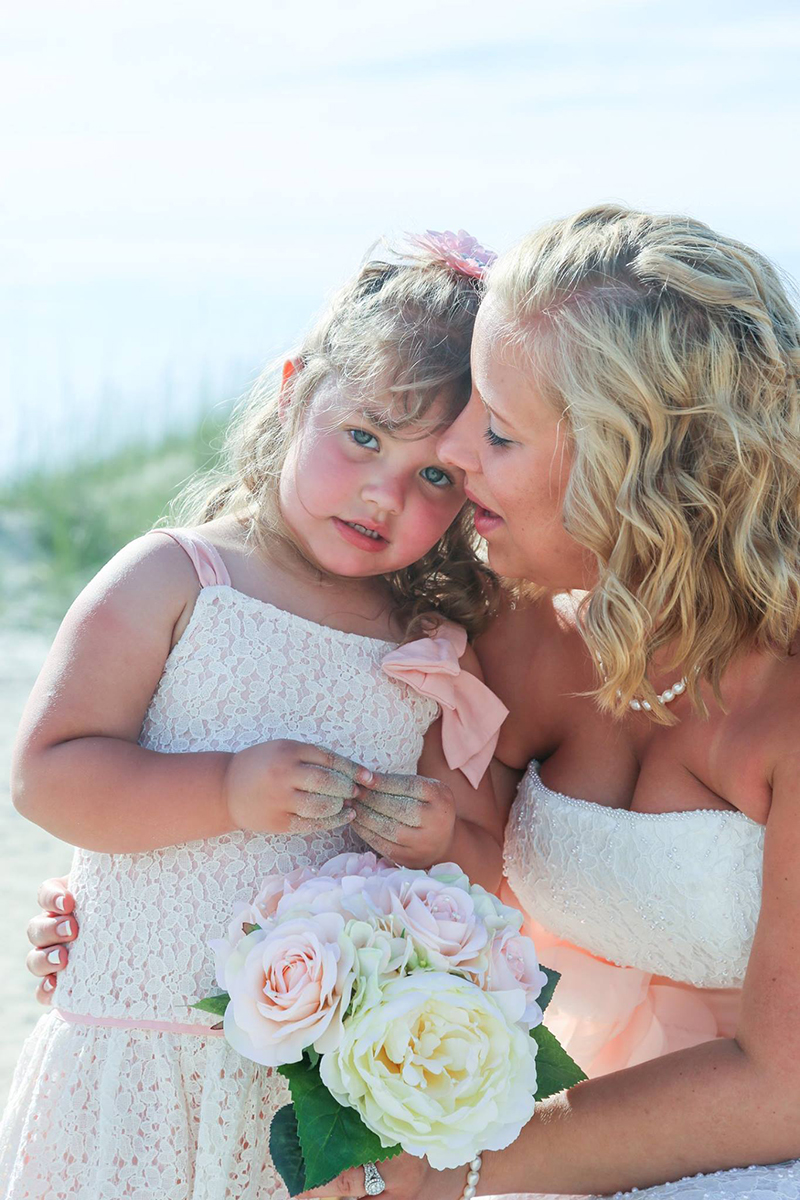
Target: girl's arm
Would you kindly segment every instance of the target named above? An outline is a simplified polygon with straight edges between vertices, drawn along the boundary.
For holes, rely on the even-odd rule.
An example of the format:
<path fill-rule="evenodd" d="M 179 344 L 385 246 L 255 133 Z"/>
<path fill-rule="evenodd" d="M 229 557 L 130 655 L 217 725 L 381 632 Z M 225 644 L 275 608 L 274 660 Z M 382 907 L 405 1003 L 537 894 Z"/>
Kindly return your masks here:
<path fill-rule="evenodd" d="M 199 591 L 192 565 L 182 549 L 164 538 L 145 537 L 125 548 L 92 581 L 68 612 L 23 714 L 12 767 L 12 797 L 21 814 L 64 840 L 96 851 L 137 852 L 244 828 L 273 832 L 306 832 L 347 823 L 344 800 L 356 794 L 352 779 L 356 767 L 317 749 L 290 742 L 270 742 L 238 752 L 160 753 L 137 744 L 145 714 L 173 644 L 186 625 Z"/>
<path fill-rule="evenodd" d="M 427 730 L 416 776 L 390 775 L 359 771 L 355 780 L 362 784 L 356 806 L 355 831 L 378 852 L 400 865 L 422 868 L 444 861 L 455 861 L 473 881 L 492 891 L 498 891 L 502 875 L 502 850 L 503 830 L 509 802 L 507 783 L 500 801 L 496 798 L 490 769 L 486 772 L 478 787 L 473 788 L 461 771 L 449 768 L 442 748 L 441 718 Z M 482 677 L 473 648 L 468 647 L 461 659 L 461 668 Z"/>

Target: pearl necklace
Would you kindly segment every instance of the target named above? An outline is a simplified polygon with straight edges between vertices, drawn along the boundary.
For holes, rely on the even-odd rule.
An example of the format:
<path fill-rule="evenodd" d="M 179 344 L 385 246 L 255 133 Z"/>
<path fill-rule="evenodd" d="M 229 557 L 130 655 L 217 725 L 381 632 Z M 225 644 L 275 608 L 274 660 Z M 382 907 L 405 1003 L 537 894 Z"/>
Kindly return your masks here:
<path fill-rule="evenodd" d="M 686 678 L 682 677 L 681 679 L 670 687 L 666 689 L 656 697 L 658 704 L 663 705 L 671 703 L 674 699 L 685 691 L 686 687 Z M 637 712 L 643 710 L 648 711 L 652 711 L 652 706 L 649 701 L 644 699 L 640 700 L 634 697 L 629 702 L 629 706 L 631 710 Z"/>
<path fill-rule="evenodd" d="M 667 705 L 684 692 L 688 683 L 684 675 L 675 683 L 656 696 L 658 705 Z M 629 701 L 629 707 L 633 712 L 646 711 L 652 711 L 652 704 L 645 699 L 639 699 L 635 697 Z M 601 657 L 598 653 L 597 660 L 602 676 L 607 680 L 603 662 Z M 617 695 L 622 695 L 618 690 Z"/>

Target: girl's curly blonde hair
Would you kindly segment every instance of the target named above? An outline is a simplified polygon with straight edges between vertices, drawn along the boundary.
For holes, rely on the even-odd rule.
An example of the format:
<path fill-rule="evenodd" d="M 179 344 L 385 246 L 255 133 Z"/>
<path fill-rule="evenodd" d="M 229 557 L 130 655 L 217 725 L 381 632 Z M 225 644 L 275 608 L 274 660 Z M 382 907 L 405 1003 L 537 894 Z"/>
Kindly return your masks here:
<path fill-rule="evenodd" d="M 648 699 L 660 724 L 674 721 L 645 677 L 649 661 L 661 648 L 672 647 L 666 669 L 683 668 L 696 710 L 706 713 L 697 685 L 705 677 L 720 699 L 720 679 L 735 655 L 752 648 L 789 653 L 800 624 L 800 325 L 775 267 L 752 249 L 686 217 L 650 215 L 611 205 L 596 207 L 546 226 L 503 257 L 489 274 L 488 293 L 508 315 L 509 328 L 528 355 L 534 379 L 570 422 L 574 459 L 564 505 L 564 527 L 597 558 L 598 580 L 582 605 L 582 633 L 604 676 L 595 693 L 602 708 L 623 716 L 633 695 Z"/>
<path fill-rule="evenodd" d="M 368 260 L 336 296 L 296 351 L 300 366 L 282 395 L 290 402 L 281 414 L 280 369 L 271 367 L 259 379 L 227 433 L 220 476 L 209 493 L 207 477 L 192 484 L 183 497 L 180 516 L 184 524 L 204 523 L 226 513 L 248 516 L 254 544 L 267 551 L 277 540 L 297 554 L 301 551 L 282 518 L 278 498 L 279 477 L 291 443 L 312 400 L 323 385 L 332 382 L 358 406 L 380 407 L 382 422 L 397 430 L 424 419 L 436 400 L 445 400 L 447 421 L 454 419 L 465 405 L 471 389 L 469 358 L 473 327 L 482 292 L 482 284 L 418 249 L 401 261 Z M 385 577 L 406 639 L 418 635 L 435 615 L 459 622 L 472 637 L 480 632 L 494 608 L 498 589 L 496 577 L 478 555 L 478 543 L 469 511 L 464 509 L 425 558 Z"/>

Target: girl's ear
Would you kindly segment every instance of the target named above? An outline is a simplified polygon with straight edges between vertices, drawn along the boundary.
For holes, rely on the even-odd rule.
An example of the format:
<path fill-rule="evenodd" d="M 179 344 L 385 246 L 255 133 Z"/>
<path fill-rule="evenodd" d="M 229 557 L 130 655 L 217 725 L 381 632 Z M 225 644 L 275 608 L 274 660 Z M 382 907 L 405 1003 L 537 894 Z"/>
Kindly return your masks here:
<path fill-rule="evenodd" d="M 281 383 L 279 395 L 279 418 L 283 424 L 291 402 L 291 397 L 296 375 L 303 369 L 303 360 L 299 355 L 286 360 L 283 365 Z"/>

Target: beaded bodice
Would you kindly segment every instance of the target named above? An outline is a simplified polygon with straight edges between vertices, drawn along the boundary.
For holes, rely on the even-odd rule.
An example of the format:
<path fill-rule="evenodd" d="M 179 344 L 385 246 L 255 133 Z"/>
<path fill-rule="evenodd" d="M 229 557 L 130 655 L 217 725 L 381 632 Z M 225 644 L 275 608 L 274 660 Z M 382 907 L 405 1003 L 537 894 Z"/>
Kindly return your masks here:
<path fill-rule="evenodd" d="M 394 644 L 322 626 L 222 585 L 202 588 L 188 627 L 169 657 L 143 723 L 139 744 L 160 752 L 233 751 L 270 739 L 289 738 L 332 749 L 375 770 L 414 774 L 426 731 L 438 713 L 438 704 L 385 675 L 380 662 Z M 322 862 L 343 850 L 364 847 L 350 830 L 336 830 L 308 837 L 234 831 L 212 839 L 192 841 L 144 853 L 112 854 L 76 850 L 70 878 L 81 931 L 59 983 L 59 1004 L 65 1010 L 92 1015 L 208 1023 L 207 1015 L 188 1011 L 186 1006 L 213 990 L 213 959 L 206 942 L 223 934 L 236 901 L 252 899 L 264 875 Z"/>
<path fill-rule="evenodd" d="M 631 812 L 564 796 L 544 786 L 533 762 L 519 787 L 506 832 L 505 864 L 508 881 L 525 910 L 548 931 L 609 961 L 701 987 L 734 987 L 743 982 L 760 908 L 764 828 L 742 814 L 728 809 L 655 814 Z"/>

